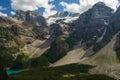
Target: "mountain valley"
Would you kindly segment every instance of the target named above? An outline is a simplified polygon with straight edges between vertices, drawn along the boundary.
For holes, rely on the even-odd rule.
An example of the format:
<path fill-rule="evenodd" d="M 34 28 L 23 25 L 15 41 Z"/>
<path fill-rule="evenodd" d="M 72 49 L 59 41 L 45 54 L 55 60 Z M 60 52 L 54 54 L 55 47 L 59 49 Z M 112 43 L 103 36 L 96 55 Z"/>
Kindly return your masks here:
<path fill-rule="evenodd" d="M 0 76 L 0 80 L 57 80 L 99 80 L 119 80 L 120 78 L 120 7 L 118 7 L 116 11 L 107 6 L 102 2 L 97 2 L 93 7 L 89 9 L 85 12 L 81 14 L 77 13 L 70 13 L 66 11 L 64 12 L 59 12 L 47 18 L 45 18 L 38 13 L 34 11 L 27 11 L 17 10 L 15 15 L 12 17 L 0 17 L 0 72 L 1 70 Z M 7 76 L 8 75 L 4 72 L 8 69 L 15 70 L 22 70 L 24 71 L 20 73 Z"/>

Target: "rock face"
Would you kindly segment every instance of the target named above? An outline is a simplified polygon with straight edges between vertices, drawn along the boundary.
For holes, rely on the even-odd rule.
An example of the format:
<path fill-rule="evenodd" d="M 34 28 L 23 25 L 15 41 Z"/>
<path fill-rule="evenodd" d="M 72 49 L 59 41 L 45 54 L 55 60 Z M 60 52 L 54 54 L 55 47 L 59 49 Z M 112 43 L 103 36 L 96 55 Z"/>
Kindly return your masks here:
<path fill-rule="evenodd" d="M 17 19 L 25 22 L 34 24 L 42 26 L 46 26 L 47 22 L 46 24 L 46 19 L 38 13 L 33 11 L 24 11 L 26 12 L 19 10 L 16 12 L 16 15 L 14 17 Z"/>
<path fill-rule="evenodd" d="M 45 27 L 44 25 L 44 27 L 36 25 L 37 24 L 31 23 L 29 21 L 29 25 L 28 25 L 21 23 L 21 20 L 13 18 L 1 18 L 0 16 L 0 52 L 1 50 L 0 56 L 2 55 L 6 59 L 12 62 L 7 62 L 7 63 L 11 63 L 6 66 L 9 67 L 12 63 L 13 59 L 15 59 L 16 58 L 18 54 L 23 53 L 24 53 L 24 54 L 29 56 L 34 54 L 36 57 L 36 53 L 38 55 L 40 55 L 49 48 L 51 42 L 49 41 L 48 40 L 46 44 L 46 40 L 49 38 L 50 34 L 49 36 L 49 31 L 47 26 Z M 31 51 L 31 52 L 28 51 L 32 50 Z M 44 22 L 43 24 L 45 24 Z M 31 48 L 33 49 L 30 49 Z"/>
<path fill-rule="evenodd" d="M 62 35 L 64 37 L 68 37 L 70 32 L 72 32 L 69 30 L 71 30 L 69 25 L 64 23 L 60 23 L 62 24 L 52 24 L 50 29 L 51 37 L 58 37 L 56 36 Z"/>
<path fill-rule="evenodd" d="M 90 9 L 86 12 L 80 15 L 79 19 L 73 22 L 75 23 L 71 24 L 73 25 L 74 28 L 75 26 L 75 31 L 73 31 L 70 35 L 68 39 L 69 42 L 71 47 L 73 47 L 73 45 L 78 44 L 80 42 L 81 42 L 81 46 L 84 46 L 86 48 L 92 47 L 94 52 L 98 51 L 101 48 L 108 43 L 110 37 L 111 37 L 108 33 L 109 25 L 108 27 L 109 23 L 109 20 L 113 14 L 113 10 L 105 5 L 104 3 L 100 2 L 96 4 Z M 105 37 L 106 36 L 108 37 Z"/>
<path fill-rule="evenodd" d="M 116 32 L 120 30 L 120 26 L 119 28 L 120 24 L 119 21 L 120 23 L 120 7 L 119 7 L 110 20 L 110 22 L 111 30 L 116 33 Z"/>
<path fill-rule="evenodd" d="M 32 35 L 33 33 L 34 37 L 41 39 L 43 39 L 47 38 L 47 37 L 49 34 L 49 30 L 47 29 L 49 29 L 47 25 L 46 19 L 38 13 L 33 11 L 23 11 L 19 10 L 15 13 L 17 14 L 13 17 L 19 21 L 21 21 L 23 26 L 24 26 L 24 30 L 25 28 L 31 30 L 32 30 Z M 23 33 L 26 34 L 28 33 Z"/>
<path fill-rule="evenodd" d="M 104 23 L 109 21 L 110 18 L 113 14 L 113 10 L 105 5 L 104 3 L 100 2 L 96 4 L 90 9 L 86 12 L 80 15 L 79 19 L 75 21 L 77 22 L 75 23 L 78 23 L 79 27 L 81 25 L 90 24 L 90 25 L 98 23 L 104 24 Z"/>
<path fill-rule="evenodd" d="M 113 9 L 110 8 L 105 5 L 104 3 L 100 2 L 96 4 L 90 9 L 84 13 L 80 15 L 78 19 L 72 23 L 67 24 L 63 23 L 55 24 L 51 25 L 51 35 L 55 37 L 59 36 L 60 34 L 63 38 L 67 38 L 67 41 L 71 50 L 72 48 L 74 52 L 74 47 L 76 47 L 76 46 L 83 49 L 84 52 L 82 57 L 81 58 L 81 59 L 85 57 L 88 57 L 92 55 L 98 51 L 106 45 L 111 39 L 113 35 L 113 30 L 112 32 L 111 27 L 109 23 L 109 22 L 114 13 L 113 14 Z M 56 50 L 55 48 L 52 50 Z M 74 53 L 69 52 L 72 54 Z M 75 50 L 77 50 L 76 48 Z"/>

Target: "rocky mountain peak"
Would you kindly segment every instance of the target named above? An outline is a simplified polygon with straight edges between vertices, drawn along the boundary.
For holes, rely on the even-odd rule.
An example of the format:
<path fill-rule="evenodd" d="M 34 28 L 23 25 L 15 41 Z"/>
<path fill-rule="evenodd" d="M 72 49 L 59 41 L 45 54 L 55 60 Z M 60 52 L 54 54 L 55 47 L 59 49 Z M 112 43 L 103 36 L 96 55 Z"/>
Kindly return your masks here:
<path fill-rule="evenodd" d="M 101 2 L 99 2 L 94 5 L 95 6 L 106 6 L 105 3 Z"/>
<path fill-rule="evenodd" d="M 113 9 L 109 8 L 111 7 L 106 6 L 106 4 L 102 2 L 99 2 L 95 4 L 92 8 L 93 12 L 95 9 L 95 11 L 99 10 L 97 11 L 101 11 L 105 12 L 105 10 L 109 11 L 113 11 Z"/>
<path fill-rule="evenodd" d="M 25 11 L 19 10 L 15 13 L 17 14 L 13 17 L 15 18 L 22 21 L 29 23 L 36 24 L 42 26 L 46 26 L 46 19 L 38 13 L 34 11 Z"/>
<path fill-rule="evenodd" d="M 109 35 L 108 34 L 109 25 L 108 27 L 109 21 L 113 14 L 113 9 L 112 9 L 104 4 L 105 3 L 99 2 L 97 3 L 90 9 L 84 13 L 80 15 L 78 20 L 75 21 L 73 25 L 76 27 L 75 32 L 74 30 L 72 34 L 70 34 L 69 41 L 76 45 L 77 44 L 82 41 L 83 44 L 86 44 L 87 48 L 88 47 L 92 46 L 93 47 L 93 51 L 95 51 L 99 50 L 99 48 L 95 46 L 99 44 L 98 43 L 100 44 L 100 49 L 102 45 L 103 47 L 108 41 L 105 41 L 106 37 L 108 39 L 106 40 L 110 40 L 108 38 L 111 36 Z M 106 36 L 107 34 L 107 37 L 104 36 Z"/>
<path fill-rule="evenodd" d="M 109 16 L 110 18 L 113 14 L 114 10 L 107 6 L 102 2 L 99 2 L 97 3 L 90 9 L 84 13 L 80 15 L 79 19 L 76 21 L 84 24 L 89 23 L 96 23 L 100 21 L 100 20 L 104 21 L 105 19 L 105 21 L 109 20 Z"/>

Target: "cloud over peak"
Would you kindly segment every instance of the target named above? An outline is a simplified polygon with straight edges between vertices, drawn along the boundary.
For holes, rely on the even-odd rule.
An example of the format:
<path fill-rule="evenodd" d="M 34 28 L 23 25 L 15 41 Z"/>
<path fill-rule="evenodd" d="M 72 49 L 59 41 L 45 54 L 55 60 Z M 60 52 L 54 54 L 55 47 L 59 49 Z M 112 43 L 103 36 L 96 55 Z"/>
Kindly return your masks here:
<path fill-rule="evenodd" d="M 89 9 L 98 2 L 103 2 L 108 6 L 114 9 L 115 10 L 116 10 L 119 3 L 119 0 L 75 0 L 79 2 L 75 2 L 74 0 L 74 2 L 71 0 L 70 1 L 68 0 L 69 1 L 66 0 L 66 2 L 63 0 L 61 0 L 61 3 L 60 0 L 11 0 L 11 8 L 14 10 L 12 11 L 16 10 L 21 10 L 25 11 L 30 10 L 30 11 L 39 10 L 39 8 L 43 8 L 44 9 L 44 13 L 43 11 L 40 12 L 43 12 L 43 16 L 47 18 L 48 17 L 57 13 L 57 11 L 62 11 L 62 8 L 60 7 L 63 7 L 63 11 L 66 11 L 76 13 L 80 13 L 80 14 L 88 10 Z M 0 7 L 0 10 L 2 10 L 6 8 Z M 57 6 L 60 4 L 62 6 Z M 11 14 L 15 14 L 12 12 L 11 12 Z M 54 10 L 57 9 L 59 10 Z"/>
<path fill-rule="evenodd" d="M 108 6 L 115 10 L 116 10 L 117 6 L 118 6 L 119 2 L 118 0 L 79 0 L 79 4 L 75 3 L 71 3 L 63 2 L 65 1 L 60 2 L 60 5 L 64 7 L 64 11 L 66 11 L 78 13 L 82 13 L 88 10 L 89 9 L 98 2 L 103 2 Z"/>
<path fill-rule="evenodd" d="M 54 7 L 54 5 L 53 4 L 49 4 L 49 2 L 55 1 L 53 0 L 11 0 L 11 5 L 12 9 L 17 10 L 21 10 L 25 11 L 30 10 L 32 11 L 37 10 L 40 8 L 44 8 L 45 10 L 44 14 L 43 12 L 44 17 L 47 17 L 52 14 L 54 14 L 58 11 L 52 10 Z"/>
<path fill-rule="evenodd" d="M 80 7 L 79 5 L 75 3 L 71 3 L 69 4 L 63 1 L 59 3 L 61 4 L 60 5 L 64 7 L 64 11 L 67 11 L 79 13 Z"/>
<path fill-rule="evenodd" d="M 4 13 L 0 12 L 0 16 L 4 17 L 8 17 L 8 15 Z"/>

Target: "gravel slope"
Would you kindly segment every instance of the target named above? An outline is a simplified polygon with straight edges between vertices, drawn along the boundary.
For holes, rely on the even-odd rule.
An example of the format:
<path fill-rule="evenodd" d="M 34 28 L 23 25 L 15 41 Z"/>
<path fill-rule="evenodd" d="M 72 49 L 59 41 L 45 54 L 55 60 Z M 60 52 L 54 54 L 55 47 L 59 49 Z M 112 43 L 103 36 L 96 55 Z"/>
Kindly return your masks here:
<path fill-rule="evenodd" d="M 67 53 L 67 55 L 62 58 L 50 66 L 54 66 L 52 67 L 57 66 L 64 65 L 68 64 L 77 63 L 80 61 L 80 57 L 81 59 L 85 52 L 82 48 L 79 48 L 72 50 Z"/>

